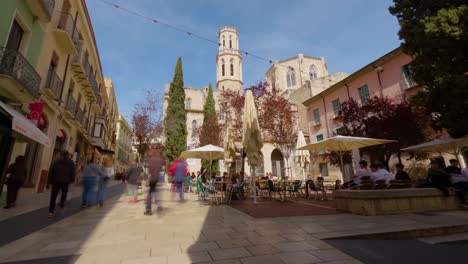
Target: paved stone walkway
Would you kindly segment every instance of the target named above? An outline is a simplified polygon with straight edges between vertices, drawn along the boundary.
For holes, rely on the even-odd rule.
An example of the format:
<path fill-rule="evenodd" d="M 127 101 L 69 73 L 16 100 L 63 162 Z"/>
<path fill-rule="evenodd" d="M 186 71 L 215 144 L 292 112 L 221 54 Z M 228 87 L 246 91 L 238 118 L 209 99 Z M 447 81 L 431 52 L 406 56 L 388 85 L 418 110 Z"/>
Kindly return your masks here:
<path fill-rule="evenodd" d="M 80 264 L 103 263 L 140 264 L 177 263 L 279 263 L 283 264 L 308 263 L 361 263 L 324 242 L 323 238 L 337 237 L 363 233 L 420 228 L 433 226 L 450 225 L 468 222 L 468 212 L 447 212 L 430 216 L 413 214 L 408 215 L 377 217 L 365 217 L 346 214 L 315 216 L 272 218 L 253 218 L 228 206 L 214 206 L 196 201 L 196 195 L 189 196 L 187 202 L 181 204 L 166 189 L 162 193 L 162 209 L 152 216 L 143 216 L 143 204 L 128 204 L 123 197 L 113 199 L 103 208 L 92 208 L 81 212 L 0 248 L 0 262 L 32 264 L 41 263 L 75 263 Z"/>

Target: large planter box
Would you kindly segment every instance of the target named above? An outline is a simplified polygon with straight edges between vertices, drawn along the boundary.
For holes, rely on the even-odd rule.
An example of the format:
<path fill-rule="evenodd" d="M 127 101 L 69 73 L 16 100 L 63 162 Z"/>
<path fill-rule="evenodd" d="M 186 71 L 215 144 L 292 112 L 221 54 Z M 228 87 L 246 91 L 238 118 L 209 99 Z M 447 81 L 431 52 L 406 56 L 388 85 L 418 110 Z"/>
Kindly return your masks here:
<path fill-rule="evenodd" d="M 360 215 L 370 215 L 401 214 L 405 213 L 435 211 L 454 210 L 458 209 L 460 202 L 453 196 L 445 197 L 440 190 L 433 188 L 409 188 L 407 189 L 370 190 L 339 190 L 335 192 L 335 202 L 337 210 Z"/>

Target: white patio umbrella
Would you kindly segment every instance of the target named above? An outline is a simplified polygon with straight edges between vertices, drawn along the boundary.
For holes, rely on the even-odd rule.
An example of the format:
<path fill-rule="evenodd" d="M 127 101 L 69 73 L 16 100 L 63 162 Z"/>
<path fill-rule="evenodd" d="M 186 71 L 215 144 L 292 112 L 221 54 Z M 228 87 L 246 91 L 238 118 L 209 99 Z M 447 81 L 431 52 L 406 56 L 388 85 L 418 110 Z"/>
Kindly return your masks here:
<path fill-rule="evenodd" d="M 460 154 L 462 154 L 464 148 L 468 148 L 468 136 L 463 137 L 459 138 L 453 138 L 449 136 L 444 138 L 438 139 L 428 142 L 413 146 L 401 149 L 401 151 L 429 152 L 447 153 L 453 155 L 458 159 Z"/>
<path fill-rule="evenodd" d="M 231 162 L 234 157 L 235 159 L 236 153 L 235 148 L 233 140 L 230 136 L 229 129 L 230 131 L 230 127 L 227 124 L 226 126 L 226 131 L 224 137 L 224 161 L 227 162 Z"/>
<path fill-rule="evenodd" d="M 210 161 L 209 175 L 211 176 L 211 165 L 213 160 L 222 160 L 224 157 L 224 149 L 220 147 L 209 144 L 201 147 L 190 150 L 184 151 L 180 156 L 180 158 L 190 158 L 208 160 Z"/>
<path fill-rule="evenodd" d="M 391 140 L 370 138 L 359 137 L 343 136 L 338 135 L 324 140 L 319 142 L 310 144 L 298 149 L 300 150 L 321 151 L 333 151 L 337 152 L 340 157 L 340 164 L 341 170 L 344 175 L 344 169 L 343 156 L 345 152 L 365 147 L 389 143 L 396 142 L 395 140 Z"/>
<path fill-rule="evenodd" d="M 260 153 L 263 146 L 262 138 L 260 129 L 258 121 L 257 112 L 255 107 L 254 98 L 251 90 L 247 88 L 245 96 L 243 118 L 243 135 L 242 139 L 244 150 L 247 154 L 248 162 L 251 167 L 253 179 L 254 203 L 256 203 L 256 178 L 254 174 L 255 170 L 255 166 L 258 166 L 262 157 Z"/>
<path fill-rule="evenodd" d="M 296 155 L 296 162 L 300 164 L 304 180 L 305 180 L 305 173 L 304 171 L 306 167 L 310 162 L 310 152 L 306 150 L 297 150 L 307 145 L 304 135 L 302 131 L 303 130 L 299 130 L 298 135 L 296 146 L 295 157 Z"/>

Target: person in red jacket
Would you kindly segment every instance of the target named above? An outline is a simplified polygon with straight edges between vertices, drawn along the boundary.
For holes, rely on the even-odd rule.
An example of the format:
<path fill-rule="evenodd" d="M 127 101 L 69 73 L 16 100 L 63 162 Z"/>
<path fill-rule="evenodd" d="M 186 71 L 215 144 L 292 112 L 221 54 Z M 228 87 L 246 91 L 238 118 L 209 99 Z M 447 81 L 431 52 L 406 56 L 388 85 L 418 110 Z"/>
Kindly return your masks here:
<path fill-rule="evenodd" d="M 175 161 L 174 161 L 171 166 L 169 170 L 170 173 L 173 177 L 173 181 L 176 185 L 177 191 L 179 194 L 180 201 L 184 201 L 184 186 L 185 176 L 187 175 L 188 171 L 188 166 L 184 159 L 179 159 Z"/>

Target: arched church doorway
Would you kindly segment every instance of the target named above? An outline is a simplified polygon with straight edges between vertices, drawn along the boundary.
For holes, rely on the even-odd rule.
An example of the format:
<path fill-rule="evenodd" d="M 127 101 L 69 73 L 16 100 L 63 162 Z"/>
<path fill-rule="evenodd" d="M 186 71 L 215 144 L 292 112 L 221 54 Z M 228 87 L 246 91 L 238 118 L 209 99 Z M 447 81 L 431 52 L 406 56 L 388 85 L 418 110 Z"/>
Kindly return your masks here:
<path fill-rule="evenodd" d="M 271 154 L 272 170 L 273 175 L 279 177 L 283 177 L 285 176 L 285 172 L 284 159 L 283 155 L 280 150 L 276 149 L 274 149 Z"/>

